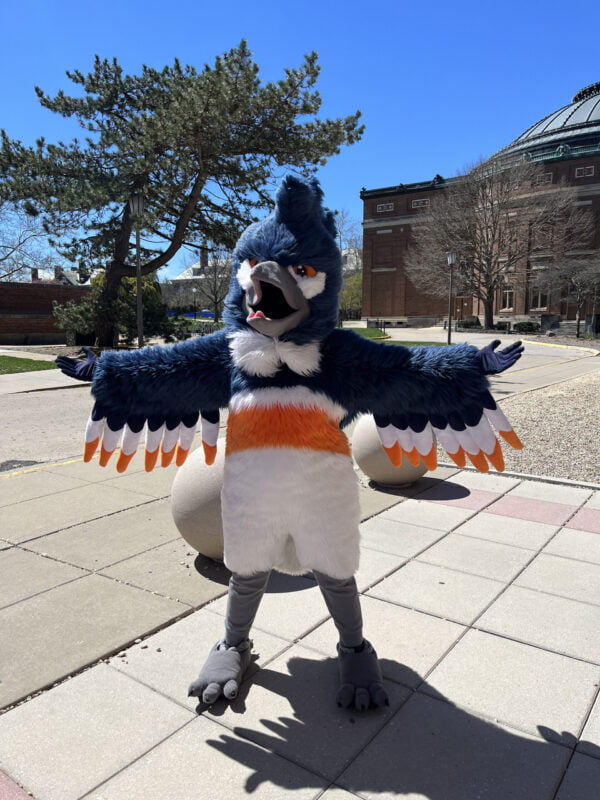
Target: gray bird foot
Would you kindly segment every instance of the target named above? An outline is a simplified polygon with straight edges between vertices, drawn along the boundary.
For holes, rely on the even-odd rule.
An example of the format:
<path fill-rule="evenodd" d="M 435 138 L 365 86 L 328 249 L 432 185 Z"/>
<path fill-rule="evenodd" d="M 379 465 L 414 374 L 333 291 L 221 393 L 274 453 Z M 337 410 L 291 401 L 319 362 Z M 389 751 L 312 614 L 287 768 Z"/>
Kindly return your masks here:
<path fill-rule="evenodd" d="M 337 693 L 336 699 L 338 706 L 346 708 L 352 707 L 360 711 L 365 710 L 372 704 L 377 707 L 390 704 L 387 693 L 382 684 L 382 674 L 375 650 L 368 641 L 364 640 L 360 648 L 348 648 L 338 643 L 338 662 L 340 678 L 340 687 Z"/>
<path fill-rule="evenodd" d="M 222 694 L 226 699 L 231 700 L 237 696 L 238 690 L 244 674 L 251 660 L 251 652 L 252 642 L 248 638 L 236 647 L 229 647 L 225 640 L 221 640 L 214 645 L 197 679 L 190 684 L 188 691 L 188 697 L 194 696 L 199 698 L 207 705 L 213 704 Z"/>

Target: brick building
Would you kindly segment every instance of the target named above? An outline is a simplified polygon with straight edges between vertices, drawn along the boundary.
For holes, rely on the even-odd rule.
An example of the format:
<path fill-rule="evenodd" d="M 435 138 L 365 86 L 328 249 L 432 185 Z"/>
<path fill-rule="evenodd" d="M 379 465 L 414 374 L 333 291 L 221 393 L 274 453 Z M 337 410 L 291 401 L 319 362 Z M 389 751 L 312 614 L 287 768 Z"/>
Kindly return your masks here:
<path fill-rule="evenodd" d="M 437 174 L 432 180 L 360 191 L 363 205 L 363 316 L 382 319 L 389 325 L 417 325 L 434 324 L 447 316 L 448 300 L 426 295 L 412 284 L 403 270 L 404 257 L 417 216 L 435 200 L 435 196 L 460 178 L 445 179 Z M 577 93 L 571 103 L 547 116 L 529 128 L 495 156 L 512 160 L 524 157 L 543 166 L 543 181 L 555 185 L 563 178 L 577 190 L 577 205 L 587 207 L 595 218 L 595 240 L 590 243 L 590 256 L 600 249 L 600 83 L 595 83 Z M 528 278 L 526 283 L 508 284 L 496 296 L 495 320 L 540 321 L 543 316 L 569 320 L 575 317 L 575 306 L 565 298 L 565 293 L 548 291 L 539 279 Z M 482 319 L 483 308 L 473 297 L 455 297 L 453 301 L 453 318 L 476 315 Z M 540 275 L 544 263 L 536 264 L 532 254 L 530 275 Z"/>
<path fill-rule="evenodd" d="M 0 282 L 0 344 L 25 345 L 60 343 L 66 342 L 66 334 L 59 329 L 52 314 L 52 304 L 54 300 L 62 304 L 70 300 L 78 302 L 90 291 L 90 287 L 63 285 L 52 282 Z"/>

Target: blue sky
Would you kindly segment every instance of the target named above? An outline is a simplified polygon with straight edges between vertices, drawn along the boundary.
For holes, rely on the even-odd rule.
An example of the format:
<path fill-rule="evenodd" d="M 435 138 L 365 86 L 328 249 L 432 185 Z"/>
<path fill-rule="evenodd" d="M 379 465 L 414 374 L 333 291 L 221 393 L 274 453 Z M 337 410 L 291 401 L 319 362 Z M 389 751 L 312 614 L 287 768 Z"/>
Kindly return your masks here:
<path fill-rule="evenodd" d="M 37 84 L 50 95 L 62 88 L 69 94 L 72 85 L 64 73 L 69 69 L 90 70 L 94 55 L 118 59 L 127 72 L 136 73 L 143 63 L 160 68 L 177 58 L 198 68 L 246 38 L 265 80 L 278 80 L 286 66 L 299 66 L 305 53 L 316 49 L 322 70 L 318 86 L 323 97 L 322 116 L 343 116 L 361 108 L 366 131 L 362 141 L 333 158 L 319 173 L 328 206 L 347 210 L 356 219 L 362 218 L 361 187 L 373 188 L 432 178 L 437 173 L 450 177 L 478 158 L 492 154 L 545 115 L 570 102 L 576 91 L 600 79 L 597 32 L 600 21 L 600 3 L 589 0 L 490 3 L 483 0 L 407 2 L 403 0 L 291 2 L 268 0 L 213 2 L 183 0 L 170 4 L 153 0 L 107 0 L 103 3 L 69 0 L 3 2 L 0 23 L 4 33 L 0 57 L 0 127 L 29 145 L 42 135 L 50 142 L 79 135 L 72 123 L 40 107 L 32 87 Z"/>

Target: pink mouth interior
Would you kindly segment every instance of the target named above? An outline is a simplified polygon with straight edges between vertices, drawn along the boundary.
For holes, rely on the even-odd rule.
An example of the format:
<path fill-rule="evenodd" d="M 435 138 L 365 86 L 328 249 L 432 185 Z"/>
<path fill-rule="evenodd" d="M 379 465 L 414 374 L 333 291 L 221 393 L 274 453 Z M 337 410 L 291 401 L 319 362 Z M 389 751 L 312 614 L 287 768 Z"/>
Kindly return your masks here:
<path fill-rule="evenodd" d="M 252 319 L 261 318 L 268 319 L 262 311 L 258 310 L 257 311 L 253 311 L 249 314 L 247 319 Z"/>

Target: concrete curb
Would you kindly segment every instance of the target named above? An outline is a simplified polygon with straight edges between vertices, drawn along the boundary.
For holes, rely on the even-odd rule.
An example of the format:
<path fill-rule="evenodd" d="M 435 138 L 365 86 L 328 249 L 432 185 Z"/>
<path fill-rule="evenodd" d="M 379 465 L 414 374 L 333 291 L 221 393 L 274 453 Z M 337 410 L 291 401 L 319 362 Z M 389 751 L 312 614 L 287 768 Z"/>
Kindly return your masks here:
<path fill-rule="evenodd" d="M 557 344 L 550 342 L 545 342 L 522 339 L 523 344 L 537 345 L 541 346 L 568 349 L 575 349 L 587 352 L 594 356 L 600 355 L 600 350 L 574 344 L 572 345 Z"/>

